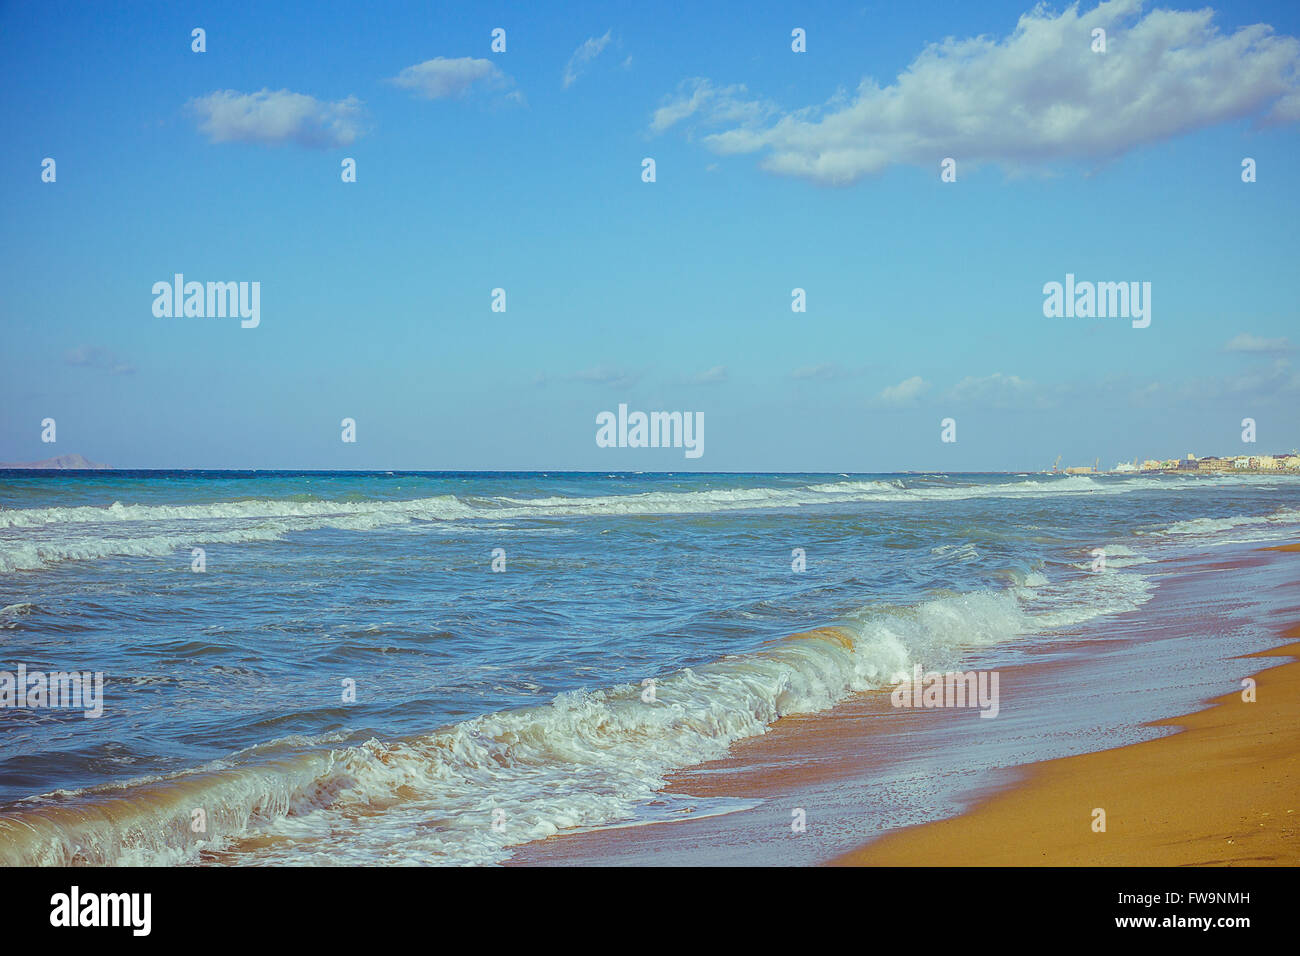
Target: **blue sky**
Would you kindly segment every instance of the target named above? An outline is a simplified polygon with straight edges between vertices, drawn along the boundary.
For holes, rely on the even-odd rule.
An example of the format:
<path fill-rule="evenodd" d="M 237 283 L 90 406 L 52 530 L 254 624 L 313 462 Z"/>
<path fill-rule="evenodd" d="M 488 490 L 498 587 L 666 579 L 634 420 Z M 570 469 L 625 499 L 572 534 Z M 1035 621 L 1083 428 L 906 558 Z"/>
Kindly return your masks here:
<path fill-rule="evenodd" d="M 1038 469 L 1052 464 L 1241 451 L 1241 419 L 1257 419 L 1260 452 L 1300 446 L 1300 376 L 1296 370 L 1300 11 L 1293 3 L 1216 4 L 1207 23 L 1193 5 L 1117 3 L 1031 10 L 1029 3 L 759 4 L 666 15 L 649 5 L 566 4 L 563 17 L 530 4 L 386 4 L 382 16 L 347 4 L 106 5 L 11 3 L 0 9 L 0 52 L 5 62 L 0 289 L 0 461 L 76 453 L 120 467 L 856 471 Z M 595 415 L 618 406 L 705 413 L 706 451 L 597 448 Z M 179 271 L 190 280 L 261 282 L 261 325 L 243 330 L 236 318 L 155 318 L 151 286 Z M 1042 286 L 1069 273 L 1082 280 L 1151 282 L 1153 320 L 1044 318 Z M 1107 24 L 1107 52 L 1089 49 L 1094 24 Z M 943 417 L 957 419 L 957 443 L 939 442 Z M 956 158 L 957 182 L 940 183 L 939 161 Z M 57 444 L 40 442 L 44 417 L 58 421 Z M 340 442 L 342 418 L 357 420 L 357 443 Z M 807 313 L 790 311 L 792 288 L 807 290 Z M 807 30 L 807 53 L 791 52 L 792 28 Z M 191 28 L 205 28 L 207 52 L 191 52 Z M 491 289 L 506 289 L 507 312 L 491 312 Z M 1242 157 L 1256 160 L 1258 181 L 1241 182 Z M 356 159 L 357 183 L 340 181 L 343 158 Z M 57 181 L 41 182 L 42 158 L 56 159 Z M 506 29 L 506 53 L 489 50 L 495 27 Z M 642 182 L 642 158 L 655 158 L 657 181 Z"/>

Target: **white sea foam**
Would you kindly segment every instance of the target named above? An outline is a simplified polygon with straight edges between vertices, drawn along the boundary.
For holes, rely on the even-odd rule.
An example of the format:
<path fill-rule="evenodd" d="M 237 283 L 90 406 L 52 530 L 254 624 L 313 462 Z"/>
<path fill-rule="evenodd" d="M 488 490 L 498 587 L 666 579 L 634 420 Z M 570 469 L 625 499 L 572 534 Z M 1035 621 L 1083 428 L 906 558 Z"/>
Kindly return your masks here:
<path fill-rule="evenodd" d="M 976 563 L 980 561 L 980 555 L 975 546 L 969 543 L 964 543 L 960 545 L 941 545 L 930 549 L 930 553 L 942 559 L 959 563 Z"/>
<path fill-rule="evenodd" d="M 1112 569 L 1130 567 L 1137 565 L 1153 563 L 1154 559 L 1125 545 L 1116 543 L 1108 543 L 1098 550 L 1104 551 L 1105 567 Z M 1072 565 L 1076 568 L 1087 571 L 1091 570 L 1097 555 L 1094 555 L 1087 560 Z"/>
<path fill-rule="evenodd" d="M 1137 576 L 1113 572 L 1062 586 L 1048 612 L 1039 610 L 1016 589 L 944 595 L 911 607 L 864 607 L 836 626 L 778 642 L 765 650 L 662 676 L 655 686 L 656 702 L 646 703 L 639 684 L 563 693 L 546 705 L 479 716 L 426 736 L 338 747 L 337 738 L 296 738 L 266 745 L 195 771 L 24 802 L 22 811 L 0 819 L 0 864 L 98 863 L 172 864 L 197 859 L 201 850 L 229 853 L 221 859 L 236 863 L 488 863 L 506 859 L 511 847 L 570 828 L 596 826 L 632 818 L 675 770 L 725 755 L 732 743 L 761 733 L 782 715 L 824 711 L 852 693 L 897 683 L 918 663 L 928 669 L 952 669 L 970 647 L 993 645 L 1050 627 L 1137 606 L 1145 592 Z M 200 839 L 190 828 L 192 807 L 206 807 L 207 833 Z"/>
<path fill-rule="evenodd" d="M 1208 535 L 1236 529 L 1245 526 L 1277 526 L 1300 523 L 1300 510 L 1292 509 L 1281 509 L 1269 515 L 1235 516 L 1220 518 L 1204 517 L 1177 522 L 1157 532 L 1164 535 Z"/>
<path fill-rule="evenodd" d="M 510 520 L 568 517 L 697 514 L 749 509 L 796 508 L 840 503 L 949 501 L 976 498 L 1036 498 L 1069 495 L 1118 495 L 1151 488 L 1184 490 L 1240 483 L 1246 479 L 1201 477 L 1179 480 L 1136 478 L 1099 480 L 1085 476 L 1044 477 L 1015 482 L 943 487 L 905 487 L 902 481 L 851 480 L 785 488 L 762 487 L 571 497 L 554 496 L 528 499 L 506 497 L 461 499 L 447 494 L 407 500 L 303 501 L 284 499 L 252 499 L 185 505 L 113 505 L 0 510 L 0 573 L 34 570 L 71 560 L 90 560 L 118 556 L 162 556 L 184 548 L 213 544 L 275 541 L 290 533 L 328 528 L 363 531 L 423 521 Z M 1167 533 L 1188 533 L 1175 524 Z"/>
<path fill-rule="evenodd" d="M 36 604 L 29 602 L 20 602 L 13 604 L 7 605 L 0 609 L 0 629 L 16 629 L 19 625 L 19 619 L 30 615 L 38 609 Z"/>
<path fill-rule="evenodd" d="M 119 501 L 107 506 L 83 506 L 0 510 L 0 528 L 89 523 L 168 522 L 222 519 L 299 518 L 336 518 L 373 515 L 407 515 L 413 517 L 450 519 L 473 516 L 476 512 L 451 494 L 408 500 L 328 501 L 297 501 L 290 499 L 245 499 L 189 505 L 125 505 Z"/>

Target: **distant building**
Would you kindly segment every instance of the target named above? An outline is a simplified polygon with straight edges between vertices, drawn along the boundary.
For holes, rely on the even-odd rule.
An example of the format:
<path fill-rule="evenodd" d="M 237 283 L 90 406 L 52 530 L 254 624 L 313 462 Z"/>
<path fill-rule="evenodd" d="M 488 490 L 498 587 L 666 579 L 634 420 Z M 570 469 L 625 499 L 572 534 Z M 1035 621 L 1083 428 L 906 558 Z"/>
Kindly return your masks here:
<path fill-rule="evenodd" d="M 1166 471 L 1212 473 L 1230 473 L 1235 471 L 1258 472 L 1300 472 L 1300 451 L 1294 451 L 1270 455 L 1247 455 L 1223 456 L 1211 455 L 1199 458 L 1193 453 L 1188 453 L 1185 458 L 1165 459 L 1144 459 L 1139 466 L 1138 460 L 1117 463 L 1110 473 L 1156 472 Z M 1097 469 L 1080 466 L 1064 469 L 1069 474 L 1093 474 Z"/>

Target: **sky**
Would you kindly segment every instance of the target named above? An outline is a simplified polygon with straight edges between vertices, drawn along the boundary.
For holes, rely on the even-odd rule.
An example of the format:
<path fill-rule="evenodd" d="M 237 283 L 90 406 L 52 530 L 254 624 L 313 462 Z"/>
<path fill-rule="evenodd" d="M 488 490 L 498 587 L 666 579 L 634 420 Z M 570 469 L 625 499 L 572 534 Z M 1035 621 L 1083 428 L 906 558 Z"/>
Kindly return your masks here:
<path fill-rule="evenodd" d="M 386 3 L 379 12 L 344 3 L 0 3 L 0 206 L 0 461 L 28 461 L 75 453 L 121 468 L 878 472 L 1016 470 L 1182 455 L 1275 453 L 1300 446 L 1297 330 L 1300 104 L 1300 5 L 1289 3 L 987 2 L 702 5 L 666 16 L 656 4 L 600 4 Z M 704 450 L 598 447 L 596 416 L 619 408 L 703 414 Z M 260 319 L 155 315 L 154 285 L 179 273 L 188 281 L 260 283 Z M 1075 281 L 1150 283 L 1150 320 L 1044 316 L 1045 284 Z M 1257 444 L 1242 443 L 1243 418 L 1256 421 Z M 56 420 L 56 442 L 42 442 L 44 419 Z M 955 160 L 955 181 L 942 181 L 942 160 Z"/>

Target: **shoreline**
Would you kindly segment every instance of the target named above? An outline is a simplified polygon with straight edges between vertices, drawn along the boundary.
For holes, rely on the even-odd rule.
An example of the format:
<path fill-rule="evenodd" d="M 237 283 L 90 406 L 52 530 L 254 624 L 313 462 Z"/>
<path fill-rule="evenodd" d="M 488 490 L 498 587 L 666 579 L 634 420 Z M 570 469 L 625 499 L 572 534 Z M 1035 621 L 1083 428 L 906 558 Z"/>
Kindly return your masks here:
<path fill-rule="evenodd" d="M 1300 807 L 1300 629 L 1294 589 L 1297 569 L 1288 556 L 1300 543 L 1199 556 L 1170 565 L 1153 605 L 1038 648 L 1015 665 L 1002 666 L 1004 713 L 994 722 L 957 709 L 891 708 L 888 688 L 855 695 L 826 712 L 782 717 L 765 734 L 737 742 L 727 756 L 671 774 L 661 795 L 674 801 L 731 801 L 735 811 L 701 819 L 690 817 L 564 833 L 520 846 L 506 865 L 1133 865 L 1243 863 L 1283 865 L 1300 861 L 1297 817 Z M 1130 694 L 1132 722 L 1117 721 L 1105 698 Z M 806 808 L 808 832 L 791 836 L 791 811 Z M 1257 702 L 1242 703 L 1240 682 L 1250 674 L 1256 682 Z M 1092 810 L 1105 809 L 1107 833 L 1092 832 Z M 1235 629 L 1245 624 L 1259 634 L 1243 644 Z M 1225 575 L 1211 592 L 1205 591 L 1204 574 Z M 1250 603 L 1223 599 L 1249 588 Z M 1044 722 L 1044 706 L 1057 712 Z"/>
<path fill-rule="evenodd" d="M 1031 764 L 1019 785 L 989 796 L 962 815 L 897 831 L 831 861 L 830 865 L 869 866 L 1204 866 L 1227 865 L 1286 866 L 1300 863 L 1300 624 L 1283 633 L 1290 643 L 1237 659 L 1287 658 L 1254 673 L 1256 701 L 1247 704 L 1244 689 L 1213 698 L 1207 709 L 1155 722 L 1151 726 L 1179 728 L 1179 732 L 1130 745 Z M 1096 809 L 1105 810 L 1105 832 L 1093 831 Z M 1268 550 L 1299 551 L 1298 545 Z"/>

